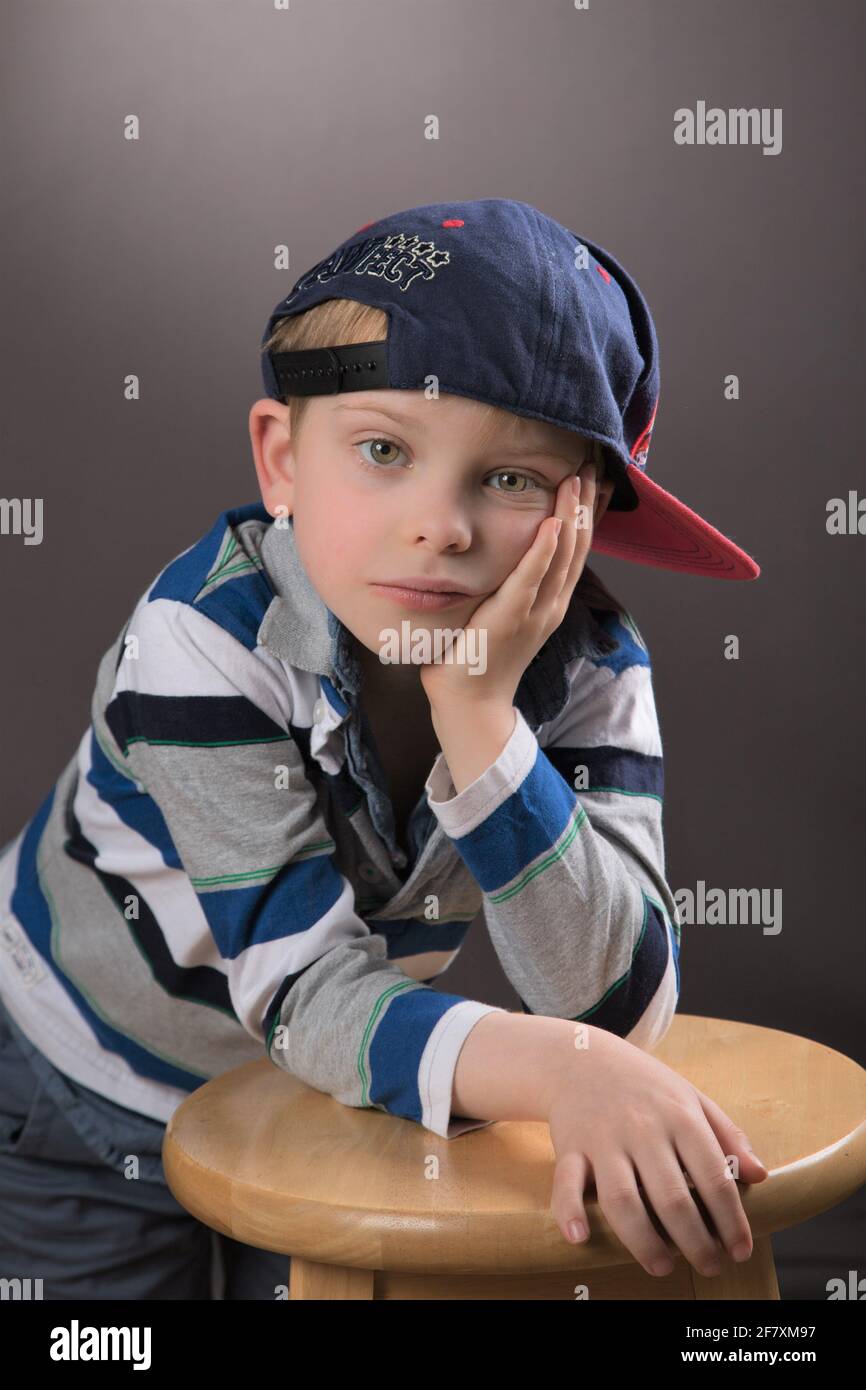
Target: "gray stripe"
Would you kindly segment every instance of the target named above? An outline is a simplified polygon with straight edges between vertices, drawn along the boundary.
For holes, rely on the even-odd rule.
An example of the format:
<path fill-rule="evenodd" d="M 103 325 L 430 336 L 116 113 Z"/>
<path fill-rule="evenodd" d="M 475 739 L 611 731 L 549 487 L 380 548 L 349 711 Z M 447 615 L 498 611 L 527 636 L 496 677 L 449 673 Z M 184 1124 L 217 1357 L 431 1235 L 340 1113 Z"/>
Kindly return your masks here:
<path fill-rule="evenodd" d="M 63 853 L 65 803 L 73 795 L 78 771 L 72 759 L 58 780 L 56 794 L 38 851 L 39 877 L 52 917 L 51 946 L 53 957 L 103 1020 L 165 1061 L 206 1078 L 263 1055 L 262 1045 L 250 1037 L 234 1019 L 215 1009 L 166 994 L 156 982 L 130 931 L 130 926 L 91 870 Z"/>

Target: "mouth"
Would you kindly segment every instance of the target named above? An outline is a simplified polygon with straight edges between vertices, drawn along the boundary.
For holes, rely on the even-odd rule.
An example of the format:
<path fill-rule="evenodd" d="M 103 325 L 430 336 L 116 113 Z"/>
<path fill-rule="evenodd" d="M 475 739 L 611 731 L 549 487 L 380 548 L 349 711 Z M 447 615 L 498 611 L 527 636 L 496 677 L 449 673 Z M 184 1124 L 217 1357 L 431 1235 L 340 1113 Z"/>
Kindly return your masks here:
<path fill-rule="evenodd" d="M 472 597 L 467 591 L 448 589 L 442 586 L 442 581 L 423 581 L 425 587 L 417 587 L 422 581 L 414 580 L 371 584 L 372 590 L 402 606 L 419 610 L 433 610 L 455 605 Z"/>
<path fill-rule="evenodd" d="M 459 585 L 448 579 L 429 576 L 400 576 L 388 581 L 373 581 L 377 586 L 402 589 L 414 592 L 440 592 L 453 594 L 458 593 L 464 596 L 473 596 L 472 591 L 467 591 Z"/>

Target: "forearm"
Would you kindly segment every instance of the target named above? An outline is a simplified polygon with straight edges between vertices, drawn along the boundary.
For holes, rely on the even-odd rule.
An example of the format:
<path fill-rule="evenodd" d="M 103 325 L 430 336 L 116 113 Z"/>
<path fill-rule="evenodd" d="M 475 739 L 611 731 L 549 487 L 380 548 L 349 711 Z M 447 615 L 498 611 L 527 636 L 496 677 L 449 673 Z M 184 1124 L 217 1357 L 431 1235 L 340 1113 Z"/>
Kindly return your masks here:
<path fill-rule="evenodd" d="M 460 1051 L 453 1077 L 452 1114 L 486 1120 L 547 1120 L 551 1098 L 564 1069 L 575 1056 L 575 1025 L 570 1020 L 539 1015 L 531 1016 L 501 1010 L 485 1015 L 471 1029 Z M 590 1033 L 599 1031 L 589 1025 L 585 1025 Z"/>
<path fill-rule="evenodd" d="M 515 727 L 516 711 L 514 707 L 502 705 L 466 707 L 454 703 L 444 706 L 431 705 L 431 721 L 447 764 L 455 789 L 458 794 L 473 782 L 495 762 L 510 739 Z"/>
<path fill-rule="evenodd" d="M 674 944 L 664 915 L 674 919 L 676 903 L 664 879 L 660 795 L 656 795 L 656 758 L 605 747 L 602 755 L 575 742 L 546 752 L 517 710 L 514 730 L 491 768 L 455 796 L 447 762 L 438 759 L 427 785 L 429 803 L 484 893 L 484 916 L 495 951 L 527 1012 L 556 1018 L 592 1017 L 596 1025 L 624 1037 L 641 1028 L 634 1041 L 662 1036 L 676 1005 Z M 587 761 L 599 788 L 591 787 L 577 797 L 565 774 Z M 604 760 L 613 752 L 615 767 Z"/>

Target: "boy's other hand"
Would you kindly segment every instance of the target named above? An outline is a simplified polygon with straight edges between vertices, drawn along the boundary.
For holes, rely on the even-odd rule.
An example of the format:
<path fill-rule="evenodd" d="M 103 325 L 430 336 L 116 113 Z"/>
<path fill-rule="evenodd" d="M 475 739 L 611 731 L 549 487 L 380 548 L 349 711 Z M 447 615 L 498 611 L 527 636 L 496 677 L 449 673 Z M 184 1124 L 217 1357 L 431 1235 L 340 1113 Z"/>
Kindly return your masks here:
<path fill-rule="evenodd" d="M 558 487 L 553 515 L 544 518 L 523 558 L 497 589 L 476 608 L 462 631 L 486 630 L 486 670 L 471 675 L 468 665 L 444 662 L 423 665 L 419 677 L 433 709 L 473 704 L 509 709 L 525 669 L 563 619 L 591 548 L 594 521 L 602 494 L 596 483 L 596 464 L 591 460 L 576 474 L 565 477 Z"/>
<path fill-rule="evenodd" d="M 664 1275 L 673 1269 L 672 1259 L 644 1204 L 646 1200 L 680 1252 L 705 1277 L 720 1272 L 719 1256 L 726 1253 L 736 1260 L 747 1259 L 753 1250 L 750 1227 L 727 1158 L 736 1157 L 741 1182 L 756 1183 L 767 1177 L 767 1170 L 751 1151 L 746 1136 L 714 1101 L 656 1058 L 608 1031 L 588 1026 L 588 1047 L 574 1050 L 552 1077 L 547 1098 L 549 1128 L 556 1156 L 551 1210 L 565 1238 L 574 1243 L 568 1227 L 575 1221 L 590 1235 L 584 1202 L 585 1187 L 594 1183 L 599 1203 L 614 1233 L 649 1274 Z M 702 1199 L 722 1243 L 705 1223 L 694 1197 Z"/>

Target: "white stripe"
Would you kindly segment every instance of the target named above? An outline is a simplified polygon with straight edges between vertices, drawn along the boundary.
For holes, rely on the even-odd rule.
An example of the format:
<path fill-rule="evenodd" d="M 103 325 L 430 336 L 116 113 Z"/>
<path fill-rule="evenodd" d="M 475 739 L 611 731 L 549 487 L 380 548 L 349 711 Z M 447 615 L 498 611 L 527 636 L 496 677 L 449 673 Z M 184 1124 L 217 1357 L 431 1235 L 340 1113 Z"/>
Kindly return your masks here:
<path fill-rule="evenodd" d="M 631 666 L 618 675 L 604 667 L 595 667 L 588 662 L 573 681 L 569 699 L 560 714 L 539 728 L 538 739 L 542 747 L 559 746 L 596 747 L 606 745 L 654 756 L 662 756 L 662 745 L 652 683 L 651 669 L 644 665 Z"/>
<path fill-rule="evenodd" d="M 238 639 L 190 605 L 175 600 L 161 599 L 138 604 L 126 634 L 138 638 L 138 656 L 125 654 L 118 667 L 113 693 L 128 691 L 165 696 L 244 696 L 286 730 L 291 711 L 283 664 L 252 654 Z"/>
<path fill-rule="evenodd" d="M 31 984 L 16 969 L 9 952 L 0 949 L 0 995 L 6 1008 L 19 1028 L 56 1068 L 79 1083 L 117 1103 L 165 1123 L 188 1094 L 186 1090 L 143 1078 L 119 1055 L 104 1048 L 50 968 L 40 959 L 41 975 Z M 25 932 L 11 908 L 24 829 L 9 852 L 0 862 L 0 936 L 5 926 Z"/>
<path fill-rule="evenodd" d="M 422 1125 L 445 1138 L 451 1138 L 468 1129 L 492 1122 L 466 1118 L 451 1121 L 453 1078 L 459 1054 L 469 1033 L 482 1016 L 491 1012 L 508 1012 L 474 1000 L 464 1000 L 444 1012 L 430 1033 L 419 1063 L 418 1086 L 422 1109 Z"/>
<path fill-rule="evenodd" d="M 200 900 L 184 870 L 167 867 L 159 850 L 118 816 L 87 779 L 90 768 L 89 741 L 83 741 L 79 753 L 80 776 L 74 807 L 83 832 L 97 850 L 95 862 L 98 869 L 126 878 L 156 917 L 172 959 L 181 966 L 209 965 L 227 975 L 232 1003 L 246 1032 L 262 1040 L 260 1025 L 265 1009 L 284 978 L 303 969 L 338 944 L 371 934 L 366 924 L 354 911 L 354 889 L 341 874 L 342 890 L 335 904 L 306 930 L 250 946 L 232 962 L 221 958 Z"/>

